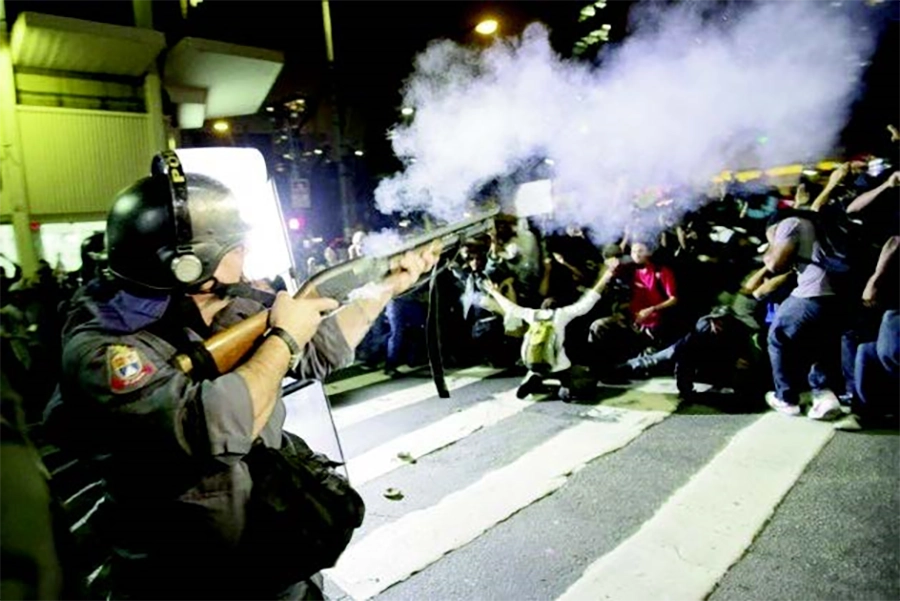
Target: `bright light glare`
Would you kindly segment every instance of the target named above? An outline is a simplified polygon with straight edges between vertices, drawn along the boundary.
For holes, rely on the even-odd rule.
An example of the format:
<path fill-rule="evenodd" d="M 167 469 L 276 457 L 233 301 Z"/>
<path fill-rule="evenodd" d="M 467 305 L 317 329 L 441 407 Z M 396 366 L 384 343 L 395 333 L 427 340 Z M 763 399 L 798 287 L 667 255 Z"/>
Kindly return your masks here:
<path fill-rule="evenodd" d="M 360 157 L 364 156 L 364 152 L 360 150 L 357 150 L 354 152 L 355 156 Z"/>
<path fill-rule="evenodd" d="M 239 202 L 242 218 L 250 227 L 246 242 L 248 250 L 244 265 L 245 275 L 252 280 L 282 276 L 291 288 L 294 280 L 289 274 L 292 267 L 292 256 L 281 213 L 279 200 L 268 177 L 265 160 L 260 152 L 254 148 L 208 147 L 176 150 L 187 172 L 203 174 L 218 180 L 230 188 Z"/>
<path fill-rule="evenodd" d="M 406 116 L 410 116 L 414 114 L 415 110 L 411 107 L 403 107 L 401 110 L 401 115 Z"/>
<path fill-rule="evenodd" d="M 213 125 L 213 129 L 218 132 L 223 133 L 229 131 L 229 124 L 227 121 L 223 121 L 219 120 L 221 121 L 216 121 Z"/>
<path fill-rule="evenodd" d="M 520 185 L 515 195 L 514 202 L 516 216 L 523 217 L 552 213 L 553 209 L 553 193 L 551 180 L 539 180 Z"/>
<path fill-rule="evenodd" d="M 320 149 L 316 149 L 312 152 L 316 155 L 322 155 L 323 153 L 324 152 Z"/>
<path fill-rule="evenodd" d="M 492 19 L 487 19 L 480 22 L 475 28 L 476 32 L 482 35 L 491 35 L 495 33 L 498 29 L 499 24 L 496 20 Z"/>
<path fill-rule="evenodd" d="M 299 219 L 295 218 L 290 218 L 288 222 L 288 225 L 289 229 L 295 231 L 300 229 L 300 224 Z"/>

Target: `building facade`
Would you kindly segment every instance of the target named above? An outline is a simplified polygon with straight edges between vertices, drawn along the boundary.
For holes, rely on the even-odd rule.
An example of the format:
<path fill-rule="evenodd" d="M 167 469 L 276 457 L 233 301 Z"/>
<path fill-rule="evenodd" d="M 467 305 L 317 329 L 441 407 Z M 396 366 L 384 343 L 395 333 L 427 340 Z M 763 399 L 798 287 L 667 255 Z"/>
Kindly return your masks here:
<path fill-rule="evenodd" d="M 81 18 L 21 11 L 10 26 L 4 2 L 0 0 L 0 187 L 0 252 L 21 264 L 26 275 L 34 272 L 41 258 L 70 270 L 77 268 L 79 238 L 104 226 L 105 215 L 116 192 L 147 173 L 152 156 L 163 149 L 178 147 L 181 130 L 204 127 L 206 120 L 257 113 L 284 65 L 283 53 L 185 36 L 168 47 L 166 34 L 154 28 L 153 2 L 138 0 L 133 1 L 133 24 L 103 23 Z"/>

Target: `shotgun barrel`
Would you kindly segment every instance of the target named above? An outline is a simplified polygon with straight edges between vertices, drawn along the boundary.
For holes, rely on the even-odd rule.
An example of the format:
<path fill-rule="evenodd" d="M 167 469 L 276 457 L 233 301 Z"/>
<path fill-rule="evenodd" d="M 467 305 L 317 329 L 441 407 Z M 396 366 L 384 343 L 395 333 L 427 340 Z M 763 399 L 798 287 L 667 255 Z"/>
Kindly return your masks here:
<path fill-rule="evenodd" d="M 308 279 L 296 293 L 295 298 L 331 298 L 343 303 L 347 300 L 351 292 L 371 282 L 379 281 L 389 274 L 406 252 L 422 248 L 437 242 L 444 253 L 450 252 L 468 239 L 489 231 L 499 210 L 493 210 L 410 238 L 399 247 L 382 256 L 365 256 L 333 266 Z M 254 347 L 259 339 L 268 329 L 268 309 L 250 317 L 216 334 L 204 341 L 203 345 L 215 363 L 219 373 L 226 373 L 235 367 Z M 194 366 L 191 357 L 186 354 L 178 354 L 173 363 L 185 373 L 193 372 Z"/>

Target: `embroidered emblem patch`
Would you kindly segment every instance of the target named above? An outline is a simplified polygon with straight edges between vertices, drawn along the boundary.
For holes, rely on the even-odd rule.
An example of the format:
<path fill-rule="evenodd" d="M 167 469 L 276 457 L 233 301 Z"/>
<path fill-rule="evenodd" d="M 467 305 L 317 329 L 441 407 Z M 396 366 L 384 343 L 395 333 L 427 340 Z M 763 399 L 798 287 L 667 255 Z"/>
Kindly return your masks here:
<path fill-rule="evenodd" d="M 153 364 L 144 360 L 137 349 L 123 345 L 112 345 L 107 348 L 107 357 L 110 382 L 110 386 L 113 392 L 123 392 L 133 388 L 154 373 L 156 369 Z"/>

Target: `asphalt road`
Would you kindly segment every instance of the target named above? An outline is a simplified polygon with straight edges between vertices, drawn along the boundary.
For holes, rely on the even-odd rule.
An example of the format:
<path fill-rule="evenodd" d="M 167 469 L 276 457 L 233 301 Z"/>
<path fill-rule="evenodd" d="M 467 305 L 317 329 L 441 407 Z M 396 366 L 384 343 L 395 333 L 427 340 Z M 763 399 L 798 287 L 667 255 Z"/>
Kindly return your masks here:
<path fill-rule="evenodd" d="M 796 600 L 825 599 L 900 599 L 900 447 L 897 431 L 846 433 L 802 417 L 678 404 L 670 380 L 658 379 L 624 388 L 599 388 L 594 398 L 570 404 L 538 397 L 519 401 L 514 394 L 517 376 L 477 367 L 453 375 L 451 399 L 438 399 L 425 372 L 387 381 L 377 372 L 329 385 L 331 402 L 351 480 L 367 501 L 367 518 L 336 567 L 326 572 L 326 593 L 333 599 L 425 600 L 626 599 Z"/>

